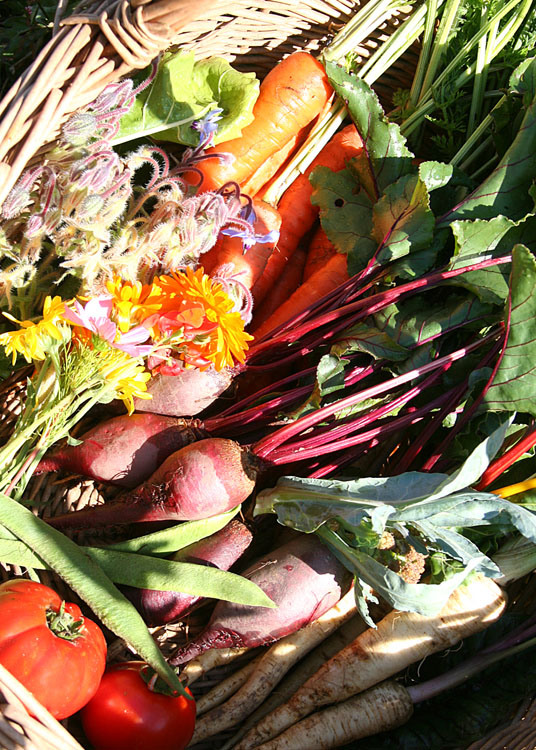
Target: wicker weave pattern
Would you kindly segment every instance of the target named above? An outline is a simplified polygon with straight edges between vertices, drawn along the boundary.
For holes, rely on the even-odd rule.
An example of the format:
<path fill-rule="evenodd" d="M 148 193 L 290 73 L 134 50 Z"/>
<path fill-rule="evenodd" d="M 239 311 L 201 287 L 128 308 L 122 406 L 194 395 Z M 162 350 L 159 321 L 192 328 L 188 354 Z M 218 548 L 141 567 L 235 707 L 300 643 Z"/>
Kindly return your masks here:
<path fill-rule="evenodd" d="M 131 0 L 106 0 L 87 4 L 83 10 L 63 21 L 58 32 L 0 103 L 0 206 L 23 171 L 41 153 L 40 149 L 56 137 L 61 125 L 70 114 L 92 102 L 106 85 L 135 70 L 146 67 L 160 52 L 173 45 L 195 50 L 198 57 L 221 55 L 232 61 L 247 54 L 247 66 L 261 75 L 282 57 L 298 48 L 312 50 L 328 39 L 337 27 L 348 20 L 361 4 L 355 0 L 262 0 L 253 5 L 250 0 L 236 0 L 231 4 L 218 0 Z M 377 46 L 378 38 L 371 37 L 369 48 L 365 45 L 357 51 L 365 57 Z"/>

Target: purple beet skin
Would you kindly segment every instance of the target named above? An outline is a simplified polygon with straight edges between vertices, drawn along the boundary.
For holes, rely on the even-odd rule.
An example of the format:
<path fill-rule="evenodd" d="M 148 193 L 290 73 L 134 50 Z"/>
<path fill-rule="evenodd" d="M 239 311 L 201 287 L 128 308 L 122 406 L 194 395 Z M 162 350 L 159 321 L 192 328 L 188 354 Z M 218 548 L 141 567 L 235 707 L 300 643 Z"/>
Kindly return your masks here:
<path fill-rule="evenodd" d="M 75 473 L 102 482 L 131 488 L 135 488 L 152 475 L 167 457 L 186 445 L 204 436 L 201 430 L 188 421 L 146 412 L 138 414 L 116 416 L 97 425 L 81 437 L 82 443 L 78 445 L 67 445 L 59 447 L 47 454 L 39 464 L 36 473 L 54 472 L 61 471 Z"/>
<path fill-rule="evenodd" d="M 133 491 L 123 493 L 111 502 L 49 518 L 49 523 L 58 528 L 95 528 L 110 525 L 140 522 L 198 520 L 221 514 L 244 502 L 253 491 L 257 472 L 255 466 L 256 459 L 246 450 L 232 440 L 220 438 L 207 438 L 190 444 L 169 456 L 149 479 Z"/>
<path fill-rule="evenodd" d="M 243 575 L 257 584 L 277 604 L 276 608 L 253 607 L 220 601 L 216 606 L 205 630 L 193 641 L 180 648 L 170 660 L 171 665 L 184 664 L 210 648 L 241 647 L 255 647 L 275 641 L 298 630 L 319 617 L 339 600 L 349 580 L 349 573 L 328 549 L 314 535 L 302 535 L 263 557 L 245 571 Z"/>
<path fill-rule="evenodd" d="M 174 376 L 156 374 L 150 381 L 148 385 L 148 391 L 152 396 L 151 400 L 135 399 L 135 405 L 136 411 L 149 411 L 176 417 L 197 415 L 213 403 L 230 385 L 232 381 L 232 372 L 227 369 L 218 372 L 214 369 L 200 370 L 193 368 L 184 371 Z"/>
<path fill-rule="evenodd" d="M 251 543 L 253 536 L 250 530 L 240 521 L 233 519 L 230 523 L 216 533 L 181 550 L 173 556 L 173 560 L 206 565 L 218 568 L 222 570 L 229 570 L 234 563 L 242 556 Z M 144 588 L 140 591 L 139 602 L 139 607 L 147 623 L 153 626 L 165 624 L 187 614 L 191 609 L 203 597 L 172 591 L 158 591 Z"/>

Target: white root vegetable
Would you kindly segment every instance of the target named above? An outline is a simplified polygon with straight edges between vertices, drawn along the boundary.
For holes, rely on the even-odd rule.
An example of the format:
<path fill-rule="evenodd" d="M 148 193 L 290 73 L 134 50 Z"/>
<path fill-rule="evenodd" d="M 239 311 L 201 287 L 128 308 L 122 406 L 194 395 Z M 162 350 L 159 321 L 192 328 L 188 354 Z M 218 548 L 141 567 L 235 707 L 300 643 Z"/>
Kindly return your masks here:
<path fill-rule="evenodd" d="M 413 703 L 406 689 L 397 683 L 391 681 L 381 683 L 356 696 L 307 717 L 277 737 L 260 746 L 259 750 L 329 750 L 359 739 L 396 728 L 407 722 L 413 713 Z"/>
<path fill-rule="evenodd" d="M 246 664 L 218 683 L 208 692 L 196 699 L 196 713 L 197 717 L 221 704 L 236 692 L 248 679 L 258 664 L 263 655 L 260 655 Z"/>
<path fill-rule="evenodd" d="M 191 685 L 206 673 L 213 669 L 227 664 L 251 650 L 246 647 L 235 647 L 233 648 L 215 649 L 210 649 L 188 663 L 180 673 L 180 677 L 185 685 Z"/>
<path fill-rule="evenodd" d="M 287 672 L 302 656 L 311 650 L 344 622 L 351 618 L 356 613 L 355 597 L 352 589 L 334 606 L 323 615 L 298 631 L 277 641 L 261 658 L 257 667 L 242 687 L 226 702 L 207 713 L 197 723 L 191 742 L 192 746 L 208 737 L 232 727 L 250 714 L 266 698 Z"/>
<path fill-rule="evenodd" d="M 221 748 L 221 750 L 231 750 L 252 727 L 265 716 L 280 705 L 290 699 L 293 694 L 328 660 L 369 627 L 359 614 L 355 614 L 300 661 L 283 679 L 277 687 L 246 720 L 241 723 L 240 728 Z M 371 609 L 371 615 L 375 622 L 387 613 L 388 609 L 374 605 Z"/>
<path fill-rule="evenodd" d="M 468 636 L 484 629 L 500 617 L 506 605 L 506 594 L 493 580 L 476 575 L 470 582 L 458 588 L 451 596 L 442 611 L 432 618 L 410 612 L 393 611 L 381 620 L 376 628 L 370 628 L 326 663 L 286 702 L 268 715 L 242 739 L 236 750 L 249 750 L 265 743 L 322 706 L 342 701 L 388 678 L 429 655 L 455 645 Z"/>

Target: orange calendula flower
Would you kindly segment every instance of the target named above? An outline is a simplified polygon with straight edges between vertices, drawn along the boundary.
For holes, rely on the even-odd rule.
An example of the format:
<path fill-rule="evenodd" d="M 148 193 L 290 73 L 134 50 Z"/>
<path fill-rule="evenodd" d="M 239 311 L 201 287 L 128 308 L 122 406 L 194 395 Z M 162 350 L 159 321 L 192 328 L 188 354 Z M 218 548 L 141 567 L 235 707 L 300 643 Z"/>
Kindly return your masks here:
<path fill-rule="evenodd" d="M 134 282 L 126 281 L 115 275 L 113 281 L 107 282 L 106 286 L 113 298 L 115 315 L 119 330 L 123 333 L 128 332 L 132 326 L 137 325 L 153 314 L 159 311 L 160 307 L 159 299 L 160 291 L 156 284 L 145 285 L 138 281 Z"/>
<path fill-rule="evenodd" d="M 53 297 L 47 296 L 44 303 L 43 312 L 43 318 L 37 322 L 27 320 L 19 321 L 8 313 L 4 312 L 4 316 L 21 326 L 19 330 L 8 332 L 0 335 L 0 344 L 4 346 L 7 354 L 12 354 L 12 361 L 14 365 L 18 354 L 22 354 L 28 363 L 37 360 L 44 360 L 46 356 L 47 339 L 51 338 L 60 341 L 64 337 L 57 325 L 65 309 L 65 305 L 60 296 Z"/>
<path fill-rule="evenodd" d="M 183 333 L 185 344 L 180 356 L 188 364 L 200 367 L 207 367 L 212 363 L 217 371 L 244 361 L 247 342 L 254 338 L 244 331 L 244 321 L 239 312 L 234 311 L 234 303 L 220 283 L 213 280 L 200 269 L 194 270 L 189 266 L 183 271 L 158 278 L 157 282 L 161 295 L 158 299 L 160 303 L 160 315 L 168 326 L 173 315 L 178 313 L 177 322 L 183 324 Z M 201 308 L 204 312 L 202 319 L 198 316 Z M 190 325 L 185 324 L 187 316 Z"/>

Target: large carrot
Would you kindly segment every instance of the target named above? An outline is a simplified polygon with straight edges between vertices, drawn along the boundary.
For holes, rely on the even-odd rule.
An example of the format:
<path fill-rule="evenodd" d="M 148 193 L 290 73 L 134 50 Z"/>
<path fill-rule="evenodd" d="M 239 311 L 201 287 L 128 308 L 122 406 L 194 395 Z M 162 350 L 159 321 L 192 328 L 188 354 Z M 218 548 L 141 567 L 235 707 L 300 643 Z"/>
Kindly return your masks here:
<path fill-rule="evenodd" d="M 326 294 L 335 289 L 341 284 L 348 280 L 347 255 L 337 252 L 320 268 L 303 283 L 279 306 L 275 309 L 273 313 L 258 326 L 253 325 L 251 329 L 257 339 L 262 337 L 304 310 L 315 300 L 320 299 Z M 296 252 L 287 263 L 292 264 L 293 259 L 297 254 Z M 268 297 L 266 301 L 270 301 L 271 297 Z"/>
<path fill-rule="evenodd" d="M 337 251 L 334 245 L 327 236 L 321 225 L 315 232 L 309 244 L 303 278 L 304 282 L 320 267 L 324 266 L 327 262 Z"/>
<path fill-rule="evenodd" d="M 301 145 L 304 141 L 312 126 L 313 121 L 302 128 L 292 136 L 290 140 L 261 164 L 240 186 L 243 193 L 253 197 L 277 174 L 280 169 Z"/>
<path fill-rule="evenodd" d="M 278 241 L 281 219 L 277 209 L 259 199 L 253 199 L 253 206 L 255 217 L 253 224 L 255 234 L 262 239 L 248 249 L 244 248 L 242 238 L 221 234 L 214 250 L 214 254 L 208 259 L 210 268 L 204 270 L 217 277 L 219 270 L 226 276 L 232 276 L 239 280 L 249 291 L 263 272 L 266 264 Z M 263 237 L 273 232 L 274 237 L 268 241 L 262 241 Z"/>
<path fill-rule="evenodd" d="M 274 315 L 277 310 L 284 306 L 286 301 L 293 297 L 296 292 L 300 287 L 303 276 L 303 271 L 306 259 L 306 250 L 303 248 L 299 248 L 288 261 L 281 275 L 274 284 L 269 296 L 266 297 L 263 302 L 254 313 L 250 331 L 256 335 L 258 329 L 264 325 L 264 323 Z"/>
<path fill-rule="evenodd" d="M 253 109 L 254 118 L 251 124 L 244 128 L 240 137 L 206 150 L 206 154 L 225 154 L 229 157 L 222 161 L 216 158 L 203 160 L 196 165 L 203 174 L 202 190 L 216 190 L 229 180 L 241 184 L 255 172 L 266 159 L 286 145 L 290 139 L 319 114 L 333 93 L 323 66 L 310 53 L 298 51 L 285 58 L 270 71 L 261 84 L 258 98 Z"/>
<path fill-rule="evenodd" d="M 297 248 L 301 240 L 311 229 L 318 216 L 319 209 L 311 203 L 313 189 L 308 177 L 316 166 L 325 166 L 336 172 L 344 169 L 349 160 L 359 155 L 363 147 L 362 141 L 354 125 L 350 124 L 335 134 L 312 162 L 303 174 L 299 175 L 283 195 L 277 205 L 282 221 L 279 242 L 271 256 L 263 274 L 252 290 L 253 296 L 257 303 L 262 301 L 280 275 L 283 268 Z"/>

